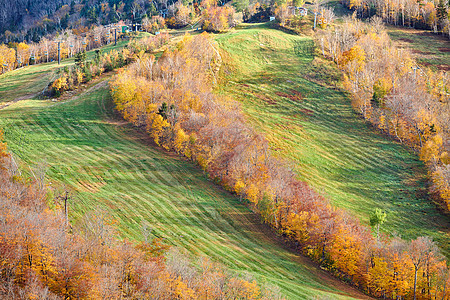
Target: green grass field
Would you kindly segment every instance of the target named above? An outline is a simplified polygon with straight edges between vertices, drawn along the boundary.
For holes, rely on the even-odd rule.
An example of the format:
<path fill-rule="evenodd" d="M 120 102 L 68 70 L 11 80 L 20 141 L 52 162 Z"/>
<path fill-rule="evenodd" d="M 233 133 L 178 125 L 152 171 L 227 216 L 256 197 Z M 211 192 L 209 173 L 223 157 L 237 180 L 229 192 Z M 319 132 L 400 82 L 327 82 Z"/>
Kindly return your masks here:
<path fill-rule="evenodd" d="M 142 239 L 141 226 L 146 223 L 152 228 L 154 236 L 163 238 L 166 243 L 183 248 L 196 255 L 206 255 L 238 272 L 248 272 L 260 282 L 274 284 L 290 299 L 319 299 L 356 297 L 361 299 L 366 297 L 333 278 L 308 260 L 283 246 L 282 242 L 266 227 L 260 223 L 259 218 L 237 199 L 210 182 L 203 173 L 191 163 L 152 146 L 145 134 L 139 132 L 113 114 L 112 104 L 105 82 L 100 82 L 79 96 L 56 104 L 46 100 L 21 100 L 0 111 L 0 128 L 4 129 L 9 148 L 26 168 L 43 161 L 49 166 L 47 174 L 48 182 L 52 187 L 64 184 L 72 190 L 72 198 L 70 206 L 70 217 L 75 223 L 85 212 L 100 208 L 117 220 L 120 234 L 125 238 L 136 240 Z M 23 72 L 36 73 L 35 67 L 10 73 L 11 78 L 23 76 Z"/>
<path fill-rule="evenodd" d="M 265 134 L 271 145 L 274 155 L 291 160 L 300 178 L 310 184 L 319 192 L 329 196 L 334 204 L 351 211 L 367 224 L 370 215 L 378 207 L 387 212 L 387 220 L 382 229 L 387 232 L 395 232 L 406 238 L 412 238 L 422 235 L 433 236 L 448 257 L 450 248 L 450 219 L 439 213 L 427 195 L 426 182 L 426 169 L 416 156 L 403 146 L 377 133 L 353 111 L 348 98 L 334 83 L 340 78 L 337 71 L 330 63 L 313 56 L 311 38 L 292 35 L 268 28 L 265 24 L 245 25 L 244 29 L 217 36 L 221 48 L 224 65 L 222 69 L 223 80 L 217 91 L 240 101 L 249 122 L 259 131 Z"/>
<path fill-rule="evenodd" d="M 0 103 L 23 99 L 0 110 L 0 128 L 4 129 L 7 142 L 11 150 L 24 166 L 45 162 L 49 166 L 47 177 L 52 186 L 66 185 L 72 190 L 71 217 L 75 223 L 87 211 L 100 208 L 115 218 L 122 237 L 134 240 L 142 239 L 141 226 L 148 223 L 154 236 L 164 238 L 165 242 L 183 248 L 196 255 L 206 255 L 239 272 L 250 272 L 258 281 L 278 285 L 289 299 L 319 298 L 365 297 L 319 269 L 307 259 L 286 248 L 270 229 L 260 224 L 259 218 L 235 198 L 210 182 L 200 170 L 185 160 L 154 147 L 144 133 L 138 132 L 114 114 L 105 82 L 91 82 L 91 88 L 79 96 L 55 103 L 49 100 L 26 99 L 44 88 L 57 64 L 52 63 L 24 68 L 0 77 Z M 346 96 L 334 83 L 340 77 L 336 69 L 313 55 L 310 38 L 291 35 L 259 24 L 243 26 L 229 33 L 217 36 L 223 58 L 222 79 L 217 91 L 240 101 L 250 123 L 268 137 L 275 155 L 292 160 L 292 165 L 302 179 L 308 182 L 318 191 L 330 196 L 334 204 L 351 210 L 365 222 L 377 206 L 388 212 L 388 220 L 383 229 L 410 238 L 419 235 L 432 235 L 449 255 L 449 219 L 439 214 L 427 196 L 425 167 L 408 149 L 378 134 L 354 113 Z M 63 64 L 71 64 L 74 60 L 65 60 Z"/>
<path fill-rule="evenodd" d="M 413 54 L 419 64 L 429 67 L 435 70 L 441 70 L 450 71 L 450 40 L 446 37 L 438 34 L 434 34 L 427 30 L 420 30 L 409 28 L 391 26 L 387 26 L 386 28 L 391 39 L 395 42 L 398 47 L 409 49 Z"/>

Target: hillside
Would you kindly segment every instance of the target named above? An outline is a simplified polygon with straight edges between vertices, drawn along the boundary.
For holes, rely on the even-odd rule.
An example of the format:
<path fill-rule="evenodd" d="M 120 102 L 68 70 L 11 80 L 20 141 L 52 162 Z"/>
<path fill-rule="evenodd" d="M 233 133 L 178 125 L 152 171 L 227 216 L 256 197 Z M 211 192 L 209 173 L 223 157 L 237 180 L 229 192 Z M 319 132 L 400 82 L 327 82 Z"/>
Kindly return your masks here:
<path fill-rule="evenodd" d="M 31 89 L 18 92 L 13 96 L 23 99 L 0 110 L 0 127 L 5 129 L 5 136 L 12 152 L 23 164 L 31 165 L 43 162 L 48 166 L 48 185 L 57 186 L 64 184 L 72 191 L 73 199 L 70 205 L 70 215 L 75 224 L 85 212 L 98 208 L 113 216 L 123 237 L 135 240 L 142 240 L 141 225 L 146 224 L 151 227 L 153 236 L 164 238 L 163 242 L 183 248 L 197 255 L 206 255 L 239 272 L 248 272 L 260 282 L 267 282 L 279 286 L 283 294 L 292 299 L 319 297 L 329 298 L 364 297 L 364 296 L 333 278 L 306 259 L 285 247 L 259 220 L 251 211 L 234 197 L 209 182 L 201 171 L 188 162 L 154 147 L 146 136 L 117 118 L 113 112 L 112 105 L 106 86 L 107 77 L 95 82 L 82 94 L 58 103 L 24 96 L 36 92 L 34 85 L 42 80 L 42 66 L 32 66 L 8 73 L 8 81 L 0 80 L 0 88 L 3 92 L 2 96 L 9 94 L 13 90 L 9 85 L 20 78 L 28 78 L 27 83 Z M 50 70 L 56 64 L 47 64 Z"/>
<path fill-rule="evenodd" d="M 147 1 L 123 0 L 119 1 L 115 0 L 102 1 L 98 0 L 50 0 L 46 1 L 28 0 L 16 0 L 14 1 L 0 1 L 0 41 L 7 43 L 12 42 L 38 42 L 42 37 L 59 33 L 67 29 L 77 29 L 79 33 L 82 33 L 92 26 L 106 25 L 120 21 L 135 22 L 141 22 L 142 18 L 157 15 L 162 9 L 166 9 L 174 1 Z"/>
<path fill-rule="evenodd" d="M 42 93 L 47 86 L 57 78 L 56 72 L 60 69 L 74 65 L 74 57 L 68 59 L 62 60 L 60 66 L 56 63 L 44 63 L 30 67 L 21 68 L 14 71 L 14 73 L 6 73 L 1 76 L 0 89 L 0 107 L 4 106 L 19 100 L 24 100 L 30 97 L 38 97 L 40 93 Z M 128 42 L 127 40 L 117 42 L 117 45 L 112 44 L 102 47 L 102 51 L 106 53 L 112 50 L 118 50 L 123 48 Z M 88 60 L 92 60 L 94 56 L 94 51 L 89 51 L 86 56 Z M 145 34 L 141 34 L 141 36 L 145 36 Z"/>
<path fill-rule="evenodd" d="M 65 60 L 60 67 L 53 62 L 21 68 L 0 76 L 0 128 L 4 128 L 7 143 L 26 174 L 37 177 L 31 170 L 45 171 L 50 191 L 69 189 L 70 218 L 75 226 L 91 210 L 104 212 L 111 217 L 122 238 L 134 241 L 144 240 L 143 227 L 150 228 L 151 236 L 198 256 L 207 256 L 250 279 L 280 287 L 282 294 L 289 298 L 364 298 L 364 296 L 329 275 L 331 274 L 357 285 L 372 296 L 409 297 L 419 288 L 424 292 L 446 295 L 447 265 L 429 235 L 449 258 L 450 219 L 437 210 L 428 193 L 427 168 L 411 150 L 384 135 L 356 114 L 340 82 L 342 74 L 332 63 L 321 58 L 310 37 L 294 35 L 273 28 L 270 24 L 246 24 L 216 36 L 215 33 L 181 37 L 181 31 L 171 31 L 182 41 L 157 58 L 144 52 L 123 52 L 130 66 L 90 81 L 90 70 L 83 71 L 76 84 L 61 90 L 64 94 L 60 99 L 42 100 L 38 95 L 56 78 L 75 81 L 67 75 L 74 59 Z M 378 208 L 388 214 L 380 230 L 395 238 L 371 236 L 369 218 Z M 432 58 L 437 53 L 445 53 L 436 45 L 421 64 L 435 61 L 438 68 L 446 68 L 444 55 L 440 61 Z M 297 254 L 302 252 L 321 264 L 326 273 L 314 263 Z M 423 50 L 423 40 L 407 42 Z M 274 230 L 292 242 L 291 250 Z M 159 148 L 175 151 L 186 158 L 182 158 Z M 404 31 L 393 36 L 402 42 Z M 64 91 L 80 84 L 81 88 L 71 92 Z M 390 283 L 391 273 L 400 278 Z M 142 130 L 122 120 L 119 114 Z M 216 38 L 220 54 L 211 38 Z M 47 196 L 52 207 L 52 192 Z M 342 56 L 353 55 L 356 48 Z M 118 109 L 114 111 L 111 94 Z"/>
<path fill-rule="evenodd" d="M 344 92 L 335 83 L 340 77 L 338 71 L 327 62 L 316 57 L 312 51 L 312 42 L 311 38 L 292 35 L 269 28 L 265 25 L 243 25 L 245 29 L 219 36 L 217 40 L 222 48 L 224 61 L 223 80 L 218 91 L 240 101 L 250 123 L 267 136 L 277 156 L 291 160 L 294 168 L 301 178 L 332 199 L 333 204 L 347 209 L 357 215 L 367 224 L 370 216 L 378 207 L 387 212 L 387 220 L 381 230 L 390 233 L 397 233 L 408 239 L 423 235 L 433 236 L 448 257 L 450 249 L 450 219 L 440 213 L 427 195 L 426 170 L 422 162 L 405 147 L 382 136 L 357 116 Z"/>
<path fill-rule="evenodd" d="M 43 14 L 53 13 L 60 7 L 65 4 L 68 4 L 72 1 L 68 0 L 53 0 L 49 1 L 29 0 L 17 0 L 13 1 L 0 1 L 0 32 L 4 32 L 6 30 L 12 30 L 10 31 L 20 30 L 27 22 L 39 17 Z"/>
<path fill-rule="evenodd" d="M 414 54 L 419 64 L 428 67 L 439 70 L 449 71 L 450 67 L 450 41 L 447 37 L 429 32 L 425 30 L 420 30 L 409 28 L 404 28 L 392 26 L 388 26 L 387 28 L 390 38 L 396 43 L 399 48 L 408 49 Z"/>

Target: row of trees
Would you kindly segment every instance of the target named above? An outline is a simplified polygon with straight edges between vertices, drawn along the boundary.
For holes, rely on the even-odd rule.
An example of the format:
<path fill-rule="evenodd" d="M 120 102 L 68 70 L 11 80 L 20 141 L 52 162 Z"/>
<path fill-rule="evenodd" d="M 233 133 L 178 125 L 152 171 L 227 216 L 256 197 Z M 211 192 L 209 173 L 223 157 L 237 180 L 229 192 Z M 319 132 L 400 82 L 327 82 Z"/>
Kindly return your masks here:
<path fill-rule="evenodd" d="M 295 5 L 297 1 L 294 0 L 279 4 L 274 8 L 274 14 L 276 18 L 280 25 L 287 28 L 296 30 L 300 29 L 303 25 L 310 26 L 310 21 L 306 17 L 301 15 L 299 11 Z M 312 7 L 313 13 L 310 15 L 313 16 L 314 12 L 317 12 L 316 25 L 318 27 L 324 29 L 331 25 L 335 18 L 335 16 L 333 8 L 322 6 L 321 7 L 317 1 L 313 8 Z"/>
<path fill-rule="evenodd" d="M 331 206 L 328 200 L 316 192 L 305 183 L 298 180 L 296 174 L 283 162 L 271 156 L 267 140 L 247 125 L 237 102 L 213 94 L 211 82 L 215 82 L 217 63 L 221 61 L 220 54 L 206 33 L 195 37 L 186 36 L 173 51 L 167 51 L 156 61 L 154 56 L 142 57 L 114 78 L 111 82 L 111 92 L 118 111 L 129 121 L 138 126 L 146 129 L 156 144 L 178 153 L 199 164 L 216 182 L 243 199 L 248 200 L 250 206 L 262 216 L 263 220 L 289 239 L 298 244 L 301 251 L 334 273 L 373 295 L 399 299 L 415 297 L 429 299 L 433 297 L 440 299 L 450 296 L 450 280 L 445 258 L 440 253 L 433 241 L 425 237 L 410 241 L 382 236 L 374 237 L 368 228 L 346 212 Z M 374 224 L 383 222 L 381 213 L 379 220 L 374 220 Z"/>
<path fill-rule="evenodd" d="M 132 39 L 127 46 L 128 49 L 134 53 L 138 54 L 141 52 L 147 53 L 151 53 L 160 48 L 169 41 L 169 37 L 170 38 L 168 33 L 162 33 L 155 36 L 149 36 L 143 37 L 139 39 Z"/>
<path fill-rule="evenodd" d="M 281 299 L 279 291 L 271 287 L 261 287 L 249 276 L 238 276 L 204 257 L 193 260 L 179 250 L 169 248 L 158 239 L 149 238 L 143 229 L 144 241 L 137 244 L 126 241 L 119 240 L 113 226 L 114 220 L 109 219 L 106 214 L 98 211 L 87 214 L 79 224 L 73 227 L 69 224 L 64 206 L 69 194 L 64 193 L 54 201 L 46 190 L 44 168 L 34 168 L 33 179 L 23 177 L 14 160 L 8 153 L 0 132 L 0 298 L 5 299 Z M 54 209 L 50 210 L 46 203 L 51 203 Z"/>
<path fill-rule="evenodd" d="M 61 34 L 51 38 L 43 38 L 37 43 L 30 43 L 28 44 L 24 42 L 18 43 L 0 44 L 0 63 L 2 67 L 2 73 L 24 66 L 48 62 L 53 61 L 58 59 L 58 46 L 60 49 L 60 55 L 61 59 L 71 57 L 80 52 L 91 50 L 115 41 L 114 30 L 101 26 L 90 29 L 84 28 L 73 30 L 66 30 Z M 121 34 L 119 31 L 116 36 L 119 38 Z"/>
<path fill-rule="evenodd" d="M 448 75 L 444 72 L 434 72 L 423 67 L 418 67 L 407 51 L 395 48 L 383 27 L 380 18 L 374 18 L 369 25 L 360 21 L 347 19 L 344 26 L 338 28 L 333 32 L 324 32 L 318 39 L 318 43 L 322 45 L 323 53 L 335 61 L 345 73 L 345 86 L 352 96 L 354 107 L 368 120 L 382 130 L 418 151 L 422 160 L 428 165 L 430 176 L 433 180 L 434 188 L 446 209 L 450 210 L 450 91 Z"/>
<path fill-rule="evenodd" d="M 169 36 L 166 32 L 155 36 L 149 36 L 138 40 L 136 39 L 131 40 L 127 46 L 120 51 L 112 50 L 108 53 L 102 54 L 100 50 L 95 50 L 95 55 L 93 61 L 86 61 L 86 51 L 77 53 L 75 57 L 75 65 L 72 67 L 66 67 L 60 70 L 58 78 L 54 82 L 50 84 L 48 92 L 49 96 L 53 96 L 58 97 L 66 91 L 75 89 L 82 84 L 90 81 L 94 78 L 102 74 L 124 66 L 135 60 L 144 54 L 152 52 L 164 45 L 169 40 Z"/>
<path fill-rule="evenodd" d="M 418 1 L 414 0 L 343 0 L 342 2 L 348 7 L 356 11 L 362 17 L 370 17 L 375 15 L 381 18 L 386 22 L 395 25 L 406 26 L 433 30 L 435 33 L 439 31 L 450 35 L 450 30 L 448 13 L 448 1 L 442 0 L 431 1 L 425 0 Z"/>
<path fill-rule="evenodd" d="M 180 28 L 189 25 L 193 26 L 197 24 L 202 27 L 203 30 L 214 32 L 222 32 L 227 30 L 234 25 L 234 15 L 235 11 L 233 7 L 228 5 L 219 6 L 219 0 L 202 0 L 200 4 L 192 3 L 190 5 L 186 5 L 180 0 L 168 7 L 167 24 L 173 28 Z"/>
<path fill-rule="evenodd" d="M 142 20 L 142 28 L 147 32 L 149 32 L 155 34 L 166 27 L 166 23 L 164 18 L 160 16 L 153 16 L 152 18 L 144 17 Z"/>

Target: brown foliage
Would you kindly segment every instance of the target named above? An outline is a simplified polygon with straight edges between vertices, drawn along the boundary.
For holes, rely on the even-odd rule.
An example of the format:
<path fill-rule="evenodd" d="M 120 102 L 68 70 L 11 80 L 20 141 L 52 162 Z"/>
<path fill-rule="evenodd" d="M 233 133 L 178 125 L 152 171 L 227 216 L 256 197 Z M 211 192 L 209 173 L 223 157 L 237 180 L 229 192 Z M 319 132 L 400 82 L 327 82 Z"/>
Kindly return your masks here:
<path fill-rule="evenodd" d="M 373 19 L 371 24 L 364 24 L 360 21 L 348 20 L 346 24 L 334 32 L 323 32 L 321 39 L 329 57 L 334 60 L 345 73 L 344 85 L 351 94 L 354 107 L 368 120 L 385 132 L 395 137 L 400 141 L 410 146 L 418 152 L 421 159 L 429 166 L 429 174 L 433 181 L 434 188 L 446 209 L 450 209 L 450 177 L 448 172 L 450 147 L 450 101 L 448 95 L 448 75 L 444 72 L 433 72 L 425 68 L 419 68 L 415 62 L 407 52 L 394 48 L 379 19 Z"/>
<path fill-rule="evenodd" d="M 295 174 L 283 163 L 272 157 L 266 139 L 247 125 L 237 103 L 214 95 L 211 82 L 215 78 L 213 64 L 220 58 L 207 34 L 194 37 L 186 36 L 174 51 L 167 51 L 156 63 L 153 57 L 144 58 L 131 65 L 127 70 L 116 76 L 111 85 L 112 94 L 118 111 L 128 120 L 139 126 L 145 127 L 158 145 L 183 155 L 196 162 L 217 182 L 241 198 L 247 199 L 252 208 L 261 214 L 264 220 L 288 238 L 298 243 L 301 251 L 322 264 L 333 272 L 374 295 L 394 298 L 411 296 L 414 286 L 414 272 L 409 271 L 415 266 L 410 257 L 413 250 L 407 247 L 397 248 L 398 243 L 410 244 L 400 240 L 384 238 L 381 242 L 374 239 L 368 228 L 361 225 L 358 220 L 341 210 L 331 206 L 327 200 L 309 187 L 306 183 L 298 181 Z M 429 278 L 433 277 L 425 289 L 445 298 L 448 271 L 442 261 L 442 256 L 434 250 L 425 254 L 430 258 Z M 360 58 L 361 50 L 349 52 L 347 63 Z M 421 277 L 418 284 L 425 284 Z M 419 265 L 420 270 L 424 270 L 424 265 Z M 394 273 L 394 280 L 389 279 Z M 420 238 L 412 244 L 419 242 Z"/>
<path fill-rule="evenodd" d="M 167 252 L 168 246 L 164 245 L 158 239 L 142 242 L 135 246 L 131 242 L 118 240 L 110 219 L 102 212 L 91 213 L 85 216 L 81 225 L 73 228 L 68 226 L 63 212 L 57 204 L 54 211 L 49 210 L 45 202 L 46 192 L 37 182 L 23 183 L 12 157 L 8 155 L 0 136 L 0 298 L 5 299 L 187 299 L 237 299 L 281 299 L 279 294 L 265 291 L 251 279 L 243 279 L 231 273 L 219 265 L 202 258 L 194 265 L 185 254 L 175 250 Z"/>

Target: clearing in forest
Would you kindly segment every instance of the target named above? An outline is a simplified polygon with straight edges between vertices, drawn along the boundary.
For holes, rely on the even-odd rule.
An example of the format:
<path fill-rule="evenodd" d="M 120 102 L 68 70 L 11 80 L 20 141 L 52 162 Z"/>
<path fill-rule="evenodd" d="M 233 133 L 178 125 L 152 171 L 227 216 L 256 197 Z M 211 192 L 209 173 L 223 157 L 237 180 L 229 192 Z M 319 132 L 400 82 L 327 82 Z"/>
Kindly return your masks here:
<path fill-rule="evenodd" d="M 329 196 L 333 204 L 348 209 L 368 224 L 369 215 L 379 208 L 387 212 L 387 220 L 382 229 L 390 234 L 395 232 L 406 238 L 414 238 L 420 235 L 428 235 L 436 240 L 448 257 L 450 253 L 450 219 L 439 212 L 427 194 L 426 168 L 416 155 L 404 146 L 378 133 L 353 111 L 349 98 L 339 87 L 340 73 L 332 64 L 314 55 L 313 39 L 271 29 L 265 24 L 243 25 L 240 29 L 217 37 L 223 58 L 222 79 L 217 91 L 241 102 L 242 107 L 250 123 L 269 140 L 274 155 L 290 160 L 299 177 L 313 186 L 316 190 Z"/>

